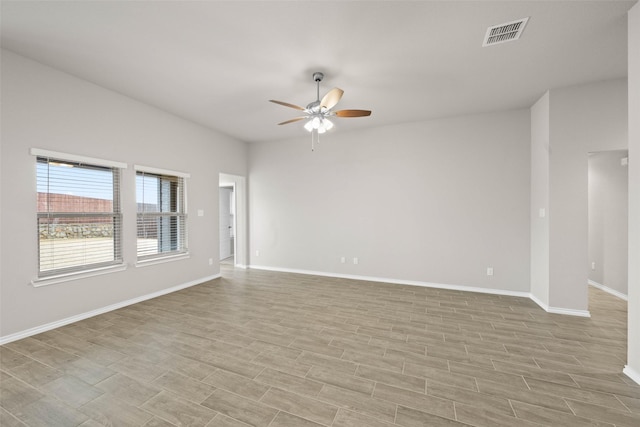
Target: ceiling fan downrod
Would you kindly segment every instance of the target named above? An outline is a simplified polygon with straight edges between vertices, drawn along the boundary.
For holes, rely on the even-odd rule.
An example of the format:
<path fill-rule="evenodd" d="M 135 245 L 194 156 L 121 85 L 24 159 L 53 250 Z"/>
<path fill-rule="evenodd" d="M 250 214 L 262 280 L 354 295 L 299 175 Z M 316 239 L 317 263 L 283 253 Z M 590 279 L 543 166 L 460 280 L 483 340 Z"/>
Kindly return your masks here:
<path fill-rule="evenodd" d="M 320 101 L 319 94 L 319 85 L 322 80 L 323 80 L 324 76 L 325 75 L 321 72 L 314 72 L 313 74 L 313 78 L 317 85 L 317 99 L 318 103 Z"/>

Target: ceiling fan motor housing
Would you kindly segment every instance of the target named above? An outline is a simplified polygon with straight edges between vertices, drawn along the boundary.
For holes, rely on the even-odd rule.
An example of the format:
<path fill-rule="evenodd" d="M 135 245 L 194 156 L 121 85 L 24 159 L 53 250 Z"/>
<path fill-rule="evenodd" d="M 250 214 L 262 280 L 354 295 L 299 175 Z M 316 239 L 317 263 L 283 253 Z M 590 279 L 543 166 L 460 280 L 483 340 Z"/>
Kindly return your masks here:
<path fill-rule="evenodd" d="M 306 106 L 306 110 L 309 112 L 314 113 L 318 113 L 320 110 L 320 102 L 321 101 L 317 100 L 310 103 Z"/>
<path fill-rule="evenodd" d="M 313 74 L 313 78 L 315 82 L 320 82 L 323 80 L 324 76 L 325 75 L 321 72 L 316 72 L 314 73 Z"/>

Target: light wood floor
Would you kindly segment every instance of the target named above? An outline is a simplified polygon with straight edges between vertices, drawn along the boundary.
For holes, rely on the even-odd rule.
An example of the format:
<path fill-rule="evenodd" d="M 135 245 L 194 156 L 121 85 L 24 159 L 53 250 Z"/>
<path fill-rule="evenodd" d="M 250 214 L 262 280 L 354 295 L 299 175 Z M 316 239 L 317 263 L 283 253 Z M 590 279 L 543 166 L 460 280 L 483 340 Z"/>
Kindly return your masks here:
<path fill-rule="evenodd" d="M 621 373 L 626 356 L 626 302 L 591 288 L 591 319 L 547 314 L 528 299 L 271 272 L 237 270 L 224 265 L 223 278 L 31 337 L 1 347 L 0 426 L 183 426 L 238 427 L 245 426 L 296 427 L 325 426 L 343 427 L 436 426 L 640 426 L 640 387 Z"/>

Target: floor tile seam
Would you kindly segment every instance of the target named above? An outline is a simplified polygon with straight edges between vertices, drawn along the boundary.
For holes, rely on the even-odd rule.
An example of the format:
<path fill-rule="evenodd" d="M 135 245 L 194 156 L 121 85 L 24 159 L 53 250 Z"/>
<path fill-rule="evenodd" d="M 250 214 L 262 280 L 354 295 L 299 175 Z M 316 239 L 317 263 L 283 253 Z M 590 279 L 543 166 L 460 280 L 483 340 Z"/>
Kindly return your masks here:
<path fill-rule="evenodd" d="M 309 396 L 303 395 L 285 390 L 278 387 L 270 386 L 269 390 L 256 402 L 258 402 L 266 406 L 279 412 L 281 412 L 297 417 L 301 418 L 314 423 L 319 424 L 326 426 L 331 426 L 340 408 L 340 407 L 328 402 L 322 401 Z M 295 414 L 286 410 L 273 406 L 267 403 L 262 400 L 266 394 L 273 388 L 294 394 L 295 394 L 303 398 L 311 399 L 319 403 L 327 405 L 332 407 L 336 409 L 331 423 L 327 424 L 312 420 L 303 416 L 299 414 Z M 269 424 L 270 426 L 277 417 L 277 413 Z"/>
<path fill-rule="evenodd" d="M 38 387 L 36 387 L 20 378 L 15 376 L 14 375 L 7 371 L 2 371 L 4 372 L 9 375 L 10 375 L 11 379 L 13 379 L 17 381 L 38 392 L 46 395 L 48 394 L 44 392 Z M 1 392 L 1 388 L 0 386 L 0 390 Z M 38 400 L 41 399 L 40 397 Z M 8 410 L 7 408 L 4 409 Z"/>
<path fill-rule="evenodd" d="M 539 405 L 530 401 L 526 401 L 517 397 L 506 397 L 506 399 L 510 401 L 510 404 L 515 414 L 515 410 L 513 407 L 512 401 L 518 402 L 542 408 L 544 411 L 547 407 Z M 573 410 L 567 402 L 567 398 L 560 396 L 554 396 L 560 398 L 563 402 L 565 406 L 570 411 L 563 411 L 559 409 L 555 408 L 548 408 L 560 412 L 573 413 Z M 491 394 L 485 393 L 480 391 L 480 393 L 490 396 L 499 397 Z M 536 390 L 529 390 L 530 392 L 535 393 L 545 394 L 545 393 L 534 391 Z"/>
<path fill-rule="evenodd" d="M 637 392 L 640 393 L 640 385 L 632 385 L 625 383 L 616 382 L 582 375 L 574 373 L 567 373 L 577 385 L 578 383 L 578 388 L 591 391 L 604 393 L 611 394 L 615 394 L 611 392 L 606 392 L 602 390 L 581 385 L 579 381 L 575 378 L 576 376 L 582 378 L 592 381 L 604 382 L 605 384 L 609 384 L 612 386 L 625 386 L 631 389 L 636 389 Z M 625 394 L 621 393 L 616 393 L 621 395 L 626 396 Z M 640 397 L 628 396 L 634 398 L 640 398 Z"/>
<path fill-rule="evenodd" d="M 373 383 L 375 383 L 375 381 L 365 378 L 356 376 L 357 369 L 361 365 L 356 363 L 356 367 L 353 374 L 348 374 L 344 372 L 340 372 L 340 374 L 342 374 L 350 378 L 361 380 Z M 308 377 L 309 373 L 308 371 L 307 373 L 303 378 L 318 382 L 329 385 L 337 386 L 337 385 L 325 382 L 325 381 L 318 379 L 314 378 L 310 378 Z M 318 365 L 311 365 L 312 367 L 309 371 L 314 367 L 318 368 L 319 369 L 326 369 L 324 370 L 330 369 L 330 368 Z M 344 359 L 339 359 L 342 360 Z M 356 362 L 351 362 L 354 363 Z"/>
<path fill-rule="evenodd" d="M 626 346 L 626 341 L 621 340 L 608 340 L 607 342 L 603 342 L 599 339 L 590 337 L 591 339 L 588 340 L 584 339 L 575 339 L 576 344 L 581 345 L 585 350 L 589 350 L 584 346 L 587 345 L 597 346 L 599 345 L 616 347 L 620 348 Z M 553 339 L 562 339 L 562 337 L 556 336 L 554 335 Z"/>
<path fill-rule="evenodd" d="M 3 407 L 2 407 L 7 413 L 8 414 L 21 425 L 28 427 L 30 427 L 30 425 L 23 421 L 18 418 L 17 415 L 16 415 L 7 409 Z"/>
<path fill-rule="evenodd" d="M 494 370 L 501 373 L 522 376 L 526 383 L 526 378 L 531 378 L 529 379 L 536 380 L 545 381 L 550 383 L 572 387 L 571 385 L 567 385 L 566 383 L 558 382 L 548 379 L 536 378 L 532 375 L 536 374 L 549 375 L 557 374 L 560 375 L 568 375 L 567 373 L 560 371 L 550 370 L 548 369 L 531 367 L 530 369 L 526 369 L 530 367 L 526 365 L 518 365 L 523 367 L 522 370 L 526 373 L 515 373 L 508 370 L 504 370 L 497 368 Z M 573 378 L 571 379 L 575 385 L 575 389 L 579 387 Z M 535 369 L 539 369 L 539 372 L 536 372 Z M 497 361 L 492 361 L 492 363 Z"/>
<path fill-rule="evenodd" d="M 631 410 L 628 405 L 627 405 L 621 400 L 619 395 L 615 394 L 613 394 L 614 398 L 624 407 L 631 413 L 634 414 L 637 414 L 633 411 Z M 640 411 L 638 414 L 636 415 L 640 415 Z"/>
<path fill-rule="evenodd" d="M 571 410 L 575 413 L 569 402 L 573 401 L 574 402 L 586 404 L 591 406 L 595 406 L 604 410 L 605 409 L 619 415 L 630 415 L 636 417 L 640 420 L 640 414 L 637 414 L 631 411 L 627 408 L 628 412 L 622 411 L 595 403 L 589 402 L 585 402 L 575 398 L 571 398 L 567 397 L 568 398 L 563 398 Z"/>
<path fill-rule="evenodd" d="M 150 413 L 154 416 L 152 417 L 156 417 L 164 421 L 173 426 L 178 427 L 180 427 L 169 420 L 157 414 L 153 413 Z M 208 423 L 211 422 L 219 412 L 216 411 L 216 415 L 213 416 L 208 422 Z M 151 419 L 140 426 L 141 427 L 145 427 Z M 93 420 L 92 418 L 90 416 L 89 418 Z M 94 420 L 95 421 L 97 422 L 97 420 Z M 82 425 L 78 426 L 81 427 Z M 138 408 L 141 409 L 143 408 Z"/>
<path fill-rule="evenodd" d="M 511 399 L 507 399 L 507 402 L 509 402 L 509 406 L 511 409 L 511 416 L 514 416 L 512 417 L 517 418 L 518 414 L 516 412 L 516 408 L 513 407 L 513 401 Z"/>
<path fill-rule="evenodd" d="M 94 421 L 98 422 L 100 421 L 93 417 L 90 413 L 86 412 L 86 406 L 98 399 L 105 396 L 108 393 L 105 393 L 87 402 L 86 402 L 73 410 L 80 412 L 85 415 L 90 419 Z M 144 408 L 138 406 L 132 405 L 114 395 L 109 394 L 109 397 L 113 398 L 121 402 L 126 404 L 126 405 L 149 414 L 152 418 L 156 416 L 156 414 Z M 161 418 L 160 416 L 157 417 Z M 169 423 L 172 424 L 174 423 Z"/>
<path fill-rule="evenodd" d="M 46 365 L 53 368 L 55 367 L 48 365 L 45 363 L 38 360 L 30 355 L 34 353 L 41 350 L 49 350 L 47 349 L 40 349 L 30 353 L 27 353 L 11 347 L 5 347 L 6 345 L 10 345 L 13 343 L 9 343 L 2 346 L 32 360 Z M 49 347 L 60 351 L 65 351 L 63 350 L 57 349 L 45 343 L 43 343 L 38 340 L 35 340 L 40 343 Z M 32 339 L 36 339 L 32 337 L 28 337 L 25 339 Z"/>
<path fill-rule="evenodd" d="M 172 393 L 189 402 L 199 405 L 205 400 L 213 394 L 219 387 L 215 386 L 216 385 L 206 383 L 201 380 L 198 380 L 188 376 L 175 371 L 173 369 L 169 369 L 169 370 L 155 379 L 147 383 L 143 383 L 143 385 L 147 385 L 157 387 L 162 391 L 166 391 Z M 192 400 L 187 397 L 183 397 L 179 392 L 161 385 L 154 384 L 158 379 L 167 373 L 167 372 L 171 372 L 178 375 L 185 377 L 206 386 L 214 387 L 214 390 L 209 394 L 203 400 L 199 402 Z M 146 400 L 143 404 L 157 395 L 158 393 L 156 395 Z"/>
<path fill-rule="evenodd" d="M 425 384 L 424 391 L 418 391 L 404 387 L 401 385 L 395 384 L 391 384 L 381 381 L 373 380 L 369 380 L 376 383 L 376 385 L 379 383 L 385 386 L 391 387 L 403 390 L 409 392 L 424 395 L 424 397 L 431 396 L 426 393 L 426 384 L 427 380 L 423 378 L 413 377 L 419 379 L 424 380 Z M 370 397 L 377 399 L 388 401 L 385 399 L 375 397 L 375 385 Z M 445 398 L 440 398 L 436 396 L 432 396 L 430 397 L 441 399 Z M 395 402 L 391 402 L 394 403 L 398 404 Z"/>
<path fill-rule="evenodd" d="M 129 406 L 140 409 L 145 410 L 141 407 L 150 400 L 154 398 L 163 391 L 168 391 L 174 394 L 176 394 L 169 390 L 163 389 L 165 388 L 160 388 L 157 393 L 147 399 L 138 405 L 132 405 L 126 400 L 122 398 L 117 394 L 109 391 L 98 388 L 98 390 L 102 391 L 102 394 L 80 405 L 77 409 L 90 403 L 106 395 L 119 401 Z M 148 385 L 143 383 L 144 386 Z M 108 379 L 102 381 L 106 381 Z"/>
<path fill-rule="evenodd" d="M 576 396 L 561 396 L 553 393 L 549 393 L 554 395 L 563 399 L 568 399 L 577 402 L 584 403 L 584 404 L 597 406 L 608 409 L 624 413 L 635 414 L 630 408 L 621 401 L 618 395 L 614 393 L 610 393 L 599 391 L 580 388 L 580 390 L 589 393 L 600 394 L 607 395 L 612 397 L 624 407 L 628 411 L 620 411 L 610 406 L 606 406 L 599 403 L 595 403 L 581 398 Z"/>

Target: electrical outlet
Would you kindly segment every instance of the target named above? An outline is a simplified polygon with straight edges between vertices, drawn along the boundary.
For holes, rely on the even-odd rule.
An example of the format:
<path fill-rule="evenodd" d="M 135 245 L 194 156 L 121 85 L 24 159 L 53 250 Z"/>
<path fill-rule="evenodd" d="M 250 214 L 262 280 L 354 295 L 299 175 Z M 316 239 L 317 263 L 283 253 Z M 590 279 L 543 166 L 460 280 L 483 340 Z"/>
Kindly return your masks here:
<path fill-rule="evenodd" d="M 210 266 L 213 265 L 213 258 L 209 258 L 209 264 Z"/>
<path fill-rule="evenodd" d="M 255 251 L 255 255 L 256 257 L 260 256 L 260 251 L 258 250 Z"/>
<path fill-rule="evenodd" d="M 594 270 L 596 269 L 596 264 L 597 263 L 593 262 L 591 264 L 591 269 Z"/>
<path fill-rule="evenodd" d="M 359 261 L 357 257 L 354 257 L 353 260 L 353 264 L 356 265 L 357 265 Z"/>
<path fill-rule="evenodd" d="M 487 267 L 487 276 L 492 276 L 494 275 L 494 271 L 493 267 Z"/>
<path fill-rule="evenodd" d="M 341 257 L 340 260 L 340 262 L 344 264 L 346 262 L 346 258 L 345 257 Z"/>

